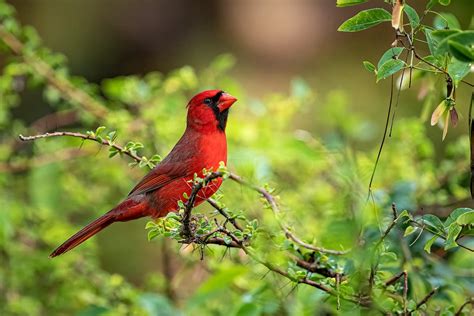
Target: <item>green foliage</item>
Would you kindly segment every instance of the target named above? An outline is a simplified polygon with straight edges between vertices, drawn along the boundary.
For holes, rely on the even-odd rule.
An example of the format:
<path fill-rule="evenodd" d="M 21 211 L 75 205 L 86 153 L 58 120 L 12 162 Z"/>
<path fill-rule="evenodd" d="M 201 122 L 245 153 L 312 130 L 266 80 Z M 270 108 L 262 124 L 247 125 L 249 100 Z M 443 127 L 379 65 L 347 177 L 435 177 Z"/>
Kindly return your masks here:
<path fill-rule="evenodd" d="M 46 49 L 33 29 L 21 26 L 13 16 L 13 8 L 0 1 L 0 38 L 6 47 L 5 34 L 14 36 L 26 48 L 20 54 L 6 50 L 8 61 L 0 78 L 1 94 L 0 120 L 2 140 L 0 150 L 2 194 L 0 198 L 0 315 L 311 315 L 321 313 L 357 314 L 370 313 L 454 314 L 472 293 L 472 275 L 465 275 L 472 266 L 474 211 L 470 208 L 455 208 L 448 205 L 469 197 L 466 173 L 459 171 L 466 166 L 469 139 L 464 136 L 450 143 L 444 155 L 435 150 L 424 125 L 417 119 L 398 119 L 399 128 L 393 130 L 390 146 L 385 147 L 368 201 L 367 186 L 378 149 L 371 146 L 375 129 L 369 122 L 351 113 L 352 99 L 342 91 L 331 91 L 319 96 L 304 79 L 298 78 L 291 82 L 288 93 L 274 93 L 257 100 L 248 97 L 239 84 L 228 74 L 235 62 L 231 55 L 220 55 L 202 71 L 186 65 L 167 74 L 155 73 L 106 79 L 96 86 L 69 74 L 65 58 Z M 47 258 L 50 251 L 89 220 L 107 210 L 128 192 L 134 181 L 159 162 L 177 140 L 185 123 L 186 102 L 195 91 L 217 86 L 240 97 L 232 111 L 227 130 L 229 146 L 229 170 L 223 165 L 217 170 L 225 180 L 220 192 L 213 196 L 217 207 L 201 206 L 194 210 L 191 220 L 192 238 L 183 235 L 183 223 L 190 196 L 183 195 L 179 212 L 146 224 L 146 232 L 161 261 L 167 254 L 173 256 L 173 275 L 151 257 L 143 256 L 142 261 L 151 261 L 155 268 L 144 283 L 133 285 L 118 274 L 107 272 L 97 259 L 100 252 L 94 239 L 64 256 L 51 260 Z M 12 135 L 33 133 L 25 122 L 12 116 L 12 109 L 20 99 L 23 89 L 42 90 L 45 99 L 59 111 L 77 111 L 79 117 L 68 129 L 86 132 L 82 138 L 39 139 L 33 144 L 15 143 Z M 467 47 L 469 31 L 433 30 L 420 22 L 422 14 L 405 4 L 411 30 L 406 34 L 424 35 L 431 54 L 422 58 L 446 71 L 457 88 L 468 73 L 469 65 L 451 52 L 452 42 Z M 433 75 L 441 71 L 425 63 L 404 62 L 402 56 L 414 52 L 397 45 L 388 49 L 376 65 L 365 60 L 364 67 L 379 80 L 412 68 L 414 80 L 426 80 L 431 90 L 437 87 Z M 354 32 L 392 19 L 387 10 L 374 9 L 350 19 L 343 28 Z M 317 138 L 296 119 L 306 115 L 329 131 Z M 451 114 L 456 102 L 453 94 L 444 95 L 439 116 Z M 123 247 L 118 250 L 123 261 L 131 261 L 133 249 Z M 230 170 L 241 176 L 249 185 L 242 185 L 233 179 Z M 338 6 L 355 5 L 366 1 L 337 1 Z M 190 185 L 204 185 L 206 180 L 196 175 Z M 434 103 L 443 92 L 435 92 Z M 429 1 L 430 10 L 438 1 Z M 210 240 L 223 241 L 216 244 L 206 243 Z M 433 295 L 423 303 L 423 299 L 433 291 Z M 18 90 L 18 77 L 23 86 Z"/>
<path fill-rule="evenodd" d="M 391 19 L 391 14 L 387 11 L 380 8 L 370 9 L 359 12 L 358 14 L 344 22 L 338 29 L 339 31 L 344 32 L 355 32 L 367 29 L 377 25 L 383 22 L 390 21 Z"/>

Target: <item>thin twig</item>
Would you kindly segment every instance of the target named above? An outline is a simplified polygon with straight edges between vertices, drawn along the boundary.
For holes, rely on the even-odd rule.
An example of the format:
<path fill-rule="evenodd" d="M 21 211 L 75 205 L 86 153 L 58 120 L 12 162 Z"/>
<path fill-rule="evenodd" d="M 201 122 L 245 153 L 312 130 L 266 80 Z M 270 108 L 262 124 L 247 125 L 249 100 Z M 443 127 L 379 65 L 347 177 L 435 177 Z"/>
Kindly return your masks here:
<path fill-rule="evenodd" d="M 135 161 L 140 162 L 143 158 L 120 146 L 105 139 L 100 139 L 91 135 L 73 132 L 53 132 L 49 133 L 40 134 L 32 136 L 27 136 L 19 135 L 19 139 L 23 141 L 32 141 L 43 138 L 57 137 L 66 136 L 80 138 L 86 140 L 90 140 L 98 143 L 102 145 L 109 146 L 130 157 L 134 159 Z"/>
<path fill-rule="evenodd" d="M 437 292 L 438 288 L 433 288 L 418 304 L 417 302 L 416 309 L 414 310 L 418 310 L 423 304 L 427 303 L 430 298 Z"/>

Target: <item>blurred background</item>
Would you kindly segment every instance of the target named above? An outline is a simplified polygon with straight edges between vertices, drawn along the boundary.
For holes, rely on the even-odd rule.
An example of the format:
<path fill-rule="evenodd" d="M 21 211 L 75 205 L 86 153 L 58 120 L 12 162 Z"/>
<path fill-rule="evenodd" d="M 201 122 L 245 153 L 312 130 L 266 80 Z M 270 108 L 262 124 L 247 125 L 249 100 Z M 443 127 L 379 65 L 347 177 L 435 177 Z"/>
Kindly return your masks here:
<path fill-rule="evenodd" d="M 322 96 L 327 90 L 344 89 L 351 96 L 351 112 L 374 118 L 374 122 L 382 122 L 387 100 L 388 80 L 375 84 L 362 65 L 363 60 L 375 62 L 394 40 L 392 28 L 386 24 L 361 32 L 351 34 L 336 32 L 339 25 L 360 10 L 375 5 L 369 2 L 356 7 L 336 8 L 334 1 L 288 0 L 197 1 L 191 2 L 182 0 L 172 1 L 163 0 L 134 2 L 125 0 L 79 1 L 70 0 L 60 1 L 50 0 L 34 1 L 20 0 L 11 2 L 17 9 L 20 21 L 35 27 L 48 47 L 67 56 L 73 74 L 81 75 L 94 82 L 119 75 L 142 74 L 152 71 L 166 72 L 187 64 L 202 70 L 218 54 L 231 53 L 238 62 L 231 73 L 253 97 L 260 97 L 271 92 L 287 91 L 291 78 L 302 77 Z M 457 0 L 448 9 L 459 18 L 462 28 L 467 29 L 472 23 L 472 0 Z M 29 115 L 32 121 L 47 111 L 47 106 L 38 106 L 39 97 L 17 107 L 18 115 Z M 411 106 L 416 95 L 414 91 L 404 94 L 399 112 L 401 116 L 419 114 L 419 107 Z M 469 101 L 469 92 L 461 96 L 461 113 L 466 108 L 462 105 Z M 424 2 L 414 1 L 411 5 L 417 9 L 424 8 Z"/>
<path fill-rule="evenodd" d="M 393 29 L 386 23 L 363 32 L 350 34 L 336 32 L 339 25 L 360 10 L 374 6 L 373 1 L 357 7 L 336 8 L 335 1 L 297 0 L 214 0 L 197 1 L 63 0 L 11 0 L 10 4 L 16 8 L 19 22 L 35 27 L 47 47 L 66 56 L 72 73 L 99 84 L 105 79 L 119 76 L 140 75 L 155 71 L 166 74 L 186 64 L 198 70 L 204 70 L 219 54 L 230 53 L 237 63 L 228 74 L 246 94 L 236 106 L 238 121 L 253 120 L 263 113 L 272 121 L 272 112 L 262 112 L 260 100 L 271 101 L 274 95 L 298 93 L 298 89 L 310 88 L 314 94 L 304 111 L 284 122 L 294 130 L 306 131 L 315 138 L 330 139 L 334 134 L 337 118 L 352 117 L 360 118 L 363 131 L 358 139 L 350 145 L 356 150 L 373 149 L 379 143 L 383 130 L 390 87 L 387 79 L 376 84 L 373 76 L 364 69 L 361 61 L 368 60 L 375 64 L 393 41 Z M 98 235 L 97 262 L 104 271 L 119 276 L 132 284 L 152 291 L 158 288 L 169 290 L 168 296 L 178 301 L 193 292 L 209 274 L 209 267 L 197 260 L 193 261 L 193 268 L 176 280 L 172 287 L 181 289 L 185 284 L 190 286 L 177 294 L 162 284 L 162 278 L 153 277 L 155 272 L 174 273 L 172 268 L 183 264 L 176 244 L 159 241 L 152 244 L 146 240 L 145 220 L 112 226 Z M 77 228 L 103 212 L 119 198 L 118 192 L 125 194 L 135 178 L 144 172 L 137 169 L 123 184 L 118 182 L 123 174 L 116 170 L 104 173 L 116 184 L 117 191 L 98 191 L 90 201 L 98 200 L 103 192 L 105 197 L 98 209 L 93 204 L 85 215 L 70 215 Z M 57 110 L 45 101 L 40 90 L 24 90 L 20 104 L 12 109 L 13 117 L 24 122 L 26 126 Z M 443 158 L 446 143 L 453 141 L 466 132 L 467 109 L 471 91 L 461 88 L 458 97 L 458 109 L 462 117 L 459 128 L 451 129 L 445 142 L 441 143 L 441 129 L 427 128 L 428 139 L 434 143 L 434 160 Z M 421 104 L 417 99 L 418 89 L 412 89 L 402 93 L 396 119 L 421 116 Z M 473 25 L 473 0 L 456 0 L 448 9 L 456 15 L 465 30 Z M 87 209 L 88 195 L 79 190 L 83 201 L 74 201 L 55 206 L 55 212 L 62 208 L 76 207 L 75 211 L 79 214 Z M 160 148 L 163 155 L 179 134 L 183 123 L 182 119 L 176 123 L 176 129 Z M 92 164 L 99 158 L 103 164 L 125 169 L 124 164 L 101 157 L 99 153 L 85 160 Z M 59 244 L 75 230 L 70 228 L 56 233 L 50 242 Z M 231 168 L 239 165 L 238 159 L 252 156 L 235 150 L 234 159 L 231 146 Z M 333 116 L 327 115 L 333 101 L 335 105 L 345 103 L 344 112 Z M 94 170 L 78 169 L 70 173 L 92 172 L 91 178 L 104 176 L 98 164 Z M 366 179 L 374 160 L 367 160 L 365 172 Z M 245 135 L 246 131 L 234 132 L 234 144 L 238 144 L 238 135 Z M 424 1 L 412 1 L 415 8 L 424 8 Z M 281 172 L 278 177 L 291 179 L 291 172 Z M 308 135 L 303 131 L 300 138 L 304 138 Z M 0 54 L 0 63 L 6 62 Z"/>

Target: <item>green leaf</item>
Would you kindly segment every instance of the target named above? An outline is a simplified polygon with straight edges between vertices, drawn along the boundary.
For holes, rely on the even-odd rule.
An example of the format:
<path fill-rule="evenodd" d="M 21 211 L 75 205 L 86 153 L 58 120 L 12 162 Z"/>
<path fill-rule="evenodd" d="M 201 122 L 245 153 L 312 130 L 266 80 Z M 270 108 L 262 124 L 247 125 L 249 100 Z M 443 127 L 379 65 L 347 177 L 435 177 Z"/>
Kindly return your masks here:
<path fill-rule="evenodd" d="M 408 18 L 412 29 L 414 29 L 418 27 L 420 23 L 420 19 L 415 9 L 407 4 L 405 4 L 404 7 L 404 11 L 406 14 Z"/>
<path fill-rule="evenodd" d="M 445 219 L 444 226 L 446 227 L 450 226 L 452 223 L 456 222 L 457 218 L 463 214 L 469 212 L 473 211 L 473 209 L 469 208 L 457 208 L 452 212 L 446 220 Z"/>
<path fill-rule="evenodd" d="M 438 41 L 433 37 L 432 32 L 433 32 L 432 30 L 427 28 L 423 28 L 424 33 L 427 41 L 428 47 L 429 49 L 431 54 L 434 55 L 436 52 Z"/>
<path fill-rule="evenodd" d="M 379 69 L 377 75 L 377 82 L 390 76 L 394 74 L 404 68 L 405 64 L 402 60 L 396 59 L 391 59 L 383 64 Z"/>
<path fill-rule="evenodd" d="M 397 219 L 400 219 L 406 217 L 409 219 L 413 218 L 412 217 L 412 215 L 407 211 L 409 210 L 404 210 L 398 215 Z"/>
<path fill-rule="evenodd" d="M 374 65 L 371 62 L 367 61 L 363 61 L 363 66 L 364 64 L 365 69 L 372 73 L 376 73 L 376 69 Z"/>
<path fill-rule="evenodd" d="M 412 226 L 408 226 L 405 230 L 404 235 L 404 237 L 406 237 L 414 233 L 417 229 L 417 228 Z"/>
<path fill-rule="evenodd" d="M 395 59 L 398 58 L 404 49 L 403 47 L 391 47 L 393 48 L 389 48 L 381 57 L 377 65 L 378 69 L 379 68 L 386 62 L 391 59 Z"/>
<path fill-rule="evenodd" d="M 428 240 L 425 244 L 424 249 L 427 253 L 431 253 L 431 248 L 433 244 L 438 238 L 437 234 L 436 236 L 435 234 L 433 237 Z"/>
<path fill-rule="evenodd" d="M 107 128 L 104 126 L 100 126 L 96 129 L 95 133 L 96 135 L 100 135 L 102 131 L 103 131 Z"/>
<path fill-rule="evenodd" d="M 355 32 L 367 29 L 383 22 L 391 21 L 391 14 L 387 11 L 383 9 L 379 8 L 373 8 L 375 9 L 370 9 L 362 11 L 357 14 L 344 22 L 338 29 L 338 31 L 345 32 Z"/>
<path fill-rule="evenodd" d="M 444 6 L 448 6 L 451 2 L 451 0 L 438 0 L 439 3 Z"/>
<path fill-rule="evenodd" d="M 434 28 L 439 30 L 450 29 L 455 29 L 460 30 L 461 28 L 460 24 L 456 17 L 452 14 L 450 13 L 442 12 L 435 16 L 433 23 Z"/>
<path fill-rule="evenodd" d="M 367 2 L 369 0 L 337 0 L 336 2 L 336 6 L 339 7 L 344 7 L 356 5 Z"/>
<path fill-rule="evenodd" d="M 444 30 L 440 31 L 435 31 L 432 33 L 439 41 L 439 43 L 436 52 L 438 54 L 443 54 L 448 52 L 449 48 L 449 41 L 457 42 L 459 44 L 465 46 L 469 49 L 474 43 L 474 31 L 464 31 L 462 32 L 454 30 Z"/>
<path fill-rule="evenodd" d="M 462 227 L 458 225 L 455 222 L 451 224 L 448 229 L 448 235 L 446 240 L 444 249 L 447 250 L 458 246 L 458 244 L 456 242 L 456 240 L 458 236 L 462 229 Z"/>
<path fill-rule="evenodd" d="M 469 225 L 474 224 L 474 211 L 470 211 L 465 213 L 464 213 L 461 215 L 456 219 L 456 223 L 459 225 Z"/>
<path fill-rule="evenodd" d="M 461 80 L 469 74 L 471 67 L 469 63 L 464 63 L 453 57 L 449 63 L 447 69 L 447 71 L 454 81 L 455 87 L 456 85 L 457 87 Z"/>
<path fill-rule="evenodd" d="M 469 63 L 474 61 L 474 51 L 471 49 L 455 41 L 449 40 L 448 41 L 448 45 L 449 51 L 454 57 L 460 61 L 464 62 Z"/>
<path fill-rule="evenodd" d="M 430 214 L 426 214 L 422 216 L 423 223 L 428 226 L 432 228 L 436 232 L 442 234 L 444 234 L 444 226 L 442 222 L 437 216 Z"/>

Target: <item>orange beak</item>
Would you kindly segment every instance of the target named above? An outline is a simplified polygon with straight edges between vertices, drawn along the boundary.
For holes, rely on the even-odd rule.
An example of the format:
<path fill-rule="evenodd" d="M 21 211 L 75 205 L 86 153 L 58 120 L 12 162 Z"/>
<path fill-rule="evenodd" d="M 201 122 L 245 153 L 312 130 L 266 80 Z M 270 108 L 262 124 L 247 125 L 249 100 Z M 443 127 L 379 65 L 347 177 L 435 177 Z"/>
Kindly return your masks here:
<path fill-rule="evenodd" d="M 231 107 L 237 100 L 237 98 L 236 98 L 231 95 L 227 93 L 223 93 L 220 97 L 217 105 L 219 109 L 221 112 Z"/>

